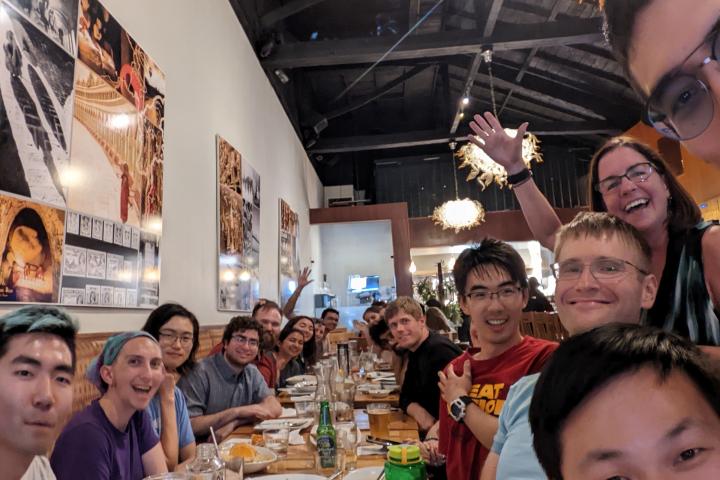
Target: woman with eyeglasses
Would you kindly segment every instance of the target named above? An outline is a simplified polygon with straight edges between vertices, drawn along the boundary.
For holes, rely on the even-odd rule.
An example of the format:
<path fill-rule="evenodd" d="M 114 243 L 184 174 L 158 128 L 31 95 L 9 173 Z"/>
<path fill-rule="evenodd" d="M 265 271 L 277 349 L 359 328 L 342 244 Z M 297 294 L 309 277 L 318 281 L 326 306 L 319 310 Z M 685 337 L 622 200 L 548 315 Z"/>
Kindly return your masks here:
<path fill-rule="evenodd" d="M 616 57 L 632 86 L 645 103 L 645 119 L 663 135 L 680 141 L 693 153 L 720 168 L 720 66 L 717 61 L 720 50 L 720 2 L 712 0 L 698 0 L 691 2 L 671 0 L 604 0 L 605 34 Z"/>
<path fill-rule="evenodd" d="M 168 467 L 171 472 L 181 463 L 195 457 L 196 446 L 184 395 L 176 385 L 177 380 L 183 375 L 191 370 L 195 363 L 194 357 L 199 345 L 199 324 L 194 314 L 179 304 L 168 303 L 160 306 L 151 312 L 142 330 L 153 336 L 160 345 L 165 372 L 164 379 L 157 393 L 152 399 L 147 409 L 152 420 L 153 428 L 160 438 Z"/>
<path fill-rule="evenodd" d="M 306 372 L 298 360 L 303 351 L 304 342 L 304 334 L 301 330 L 290 327 L 289 322 L 282 330 L 279 336 L 278 343 L 274 350 L 265 353 L 256 365 L 265 379 L 270 388 L 284 388 L 287 384 L 287 379 L 297 375 L 301 375 Z"/>
<path fill-rule="evenodd" d="M 591 210 L 606 211 L 631 224 L 641 232 L 652 248 L 652 273 L 661 280 L 655 304 L 648 314 L 648 323 L 685 336 L 700 345 L 720 347 L 720 227 L 710 222 L 703 222 L 699 209 L 689 194 L 679 183 L 662 158 L 644 144 L 627 137 L 612 138 L 596 152 L 592 160 L 588 177 Z M 470 126 L 475 135 L 467 138 L 508 170 L 508 178 L 532 233 L 545 246 L 553 250 L 556 233 L 561 226 L 560 219 L 535 183 L 521 156 L 522 140 L 528 124 L 521 124 L 515 137 L 508 135 L 499 122 L 490 112 L 475 116 Z M 719 354 L 720 349 L 710 349 Z"/>

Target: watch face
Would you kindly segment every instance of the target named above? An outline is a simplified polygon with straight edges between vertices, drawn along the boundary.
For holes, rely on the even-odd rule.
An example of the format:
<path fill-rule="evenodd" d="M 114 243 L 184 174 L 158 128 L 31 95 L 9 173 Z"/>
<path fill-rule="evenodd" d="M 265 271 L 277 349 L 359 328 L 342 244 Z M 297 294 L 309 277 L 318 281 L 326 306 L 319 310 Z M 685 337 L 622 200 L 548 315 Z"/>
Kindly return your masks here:
<path fill-rule="evenodd" d="M 451 404 L 450 411 L 450 415 L 456 420 L 459 418 L 462 413 L 462 408 L 455 402 Z"/>

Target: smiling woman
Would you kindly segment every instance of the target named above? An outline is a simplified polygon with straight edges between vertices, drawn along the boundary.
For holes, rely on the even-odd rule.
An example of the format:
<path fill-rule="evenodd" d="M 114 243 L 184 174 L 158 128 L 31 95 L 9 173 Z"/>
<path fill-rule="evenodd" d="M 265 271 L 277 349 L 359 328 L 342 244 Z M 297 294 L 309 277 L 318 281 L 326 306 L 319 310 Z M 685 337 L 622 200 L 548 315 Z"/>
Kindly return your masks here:
<path fill-rule="evenodd" d="M 698 208 L 693 199 L 679 183 L 660 156 L 645 145 L 631 138 L 617 137 L 610 140 L 597 151 L 592 160 L 588 177 L 591 210 L 608 212 L 624 220 L 639 230 L 652 249 L 650 272 L 661 280 L 655 305 L 648 314 L 648 320 L 651 324 L 687 337 L 699 345 L 720 346 L 720 228 L 713 223 L 703 222 Z M 476 116 L 470 126 L 474 133 L 484 141 L 480 146 L 475 137 L 468 138 L 513 174 L 523 170 L 524 166 L 521 155 L 521 140 L 507 135 L 498 121 L 490 112 Z M 557 215 L 532 178 L 513 188 L 527 222 L 534 236 L 546 247 L 553 249 L 557 232 L 562 225 Z"/>
<path fill-rule="evenodd" d="M 51 465 L 58 479 L 132 480 L 167 471 L 163 450 L 146 409 L 164 378 L 161 351 L 157 341 L 146 332 L 126 332 L 109 338 L 98 358 L 92 361 L 87 376 L 102 391 L 102 397 L 74 416 L 64 429 L 57 441 L 51 459 Z"/>

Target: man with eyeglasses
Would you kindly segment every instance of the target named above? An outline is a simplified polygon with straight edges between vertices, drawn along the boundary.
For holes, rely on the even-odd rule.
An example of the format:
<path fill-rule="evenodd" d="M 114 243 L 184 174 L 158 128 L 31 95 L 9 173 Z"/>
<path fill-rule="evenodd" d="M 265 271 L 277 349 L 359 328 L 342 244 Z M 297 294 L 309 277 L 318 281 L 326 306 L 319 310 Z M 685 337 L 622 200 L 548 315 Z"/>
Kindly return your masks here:
<path fill-rule="evenodd" d="M 652 307 L 657 290 L 657 279 L 649 272 L 650 260 L 650 248 L 644 238 L 634 227 L 607 213 L 583 212 L 558 232 L 555 253 L 556 263 L 552 266 L 556 281 L 555 302 L 563 325 L 572 336 L 611 323 L 640 323 L 644 311 Z M 499 426 L 490 452 L 480 480 L 547 479 L 534 454 L 528 413 L 532 396 L 539 373 L 521 379 L 511 387 L 499 420 Z"/>
<path fill-rule="evenodd" d="M 453 274 L 458 291 L 461 309 L 472 319 L 470 328 L 473 347 L 451 362 L 446 371 L 439 374 L 442 394 L 439 422 L 439 443 L 434 445 L 427 440 L 424 446 L 429 457 L 436 457 L 438 452 L 446 457 L 446 477 L 453 480 L 477 480 L 492 442 L 508 390 L 513 383 L 525 375 L 539 371 L 556 347 L 557 343 L 521 335 L 520 328 L 523 310 L 528 300 L 528 287 L 525 265 L 520 255 L 509 244 L 487 237 L 478 246 L 464 250 L 458 257 L 453 268 Z"/>
<path fill-rule="evenodd" d="M 225 329 L 223 336 L 223 351 L 207 358 L 198 363 L 193 370 L 179 381 L 178 385 L 187 398 L 187 406 L 195 436 L 207 436 L 211 426 L 222 439 L 232 432 L 237 426 L 255 421 L 280 417 L 282 408 L 253 362 L 257 358 L 262 329 L 261 325 L 255 320 L 249 317 L 238 316 L 231 319 Z"/>

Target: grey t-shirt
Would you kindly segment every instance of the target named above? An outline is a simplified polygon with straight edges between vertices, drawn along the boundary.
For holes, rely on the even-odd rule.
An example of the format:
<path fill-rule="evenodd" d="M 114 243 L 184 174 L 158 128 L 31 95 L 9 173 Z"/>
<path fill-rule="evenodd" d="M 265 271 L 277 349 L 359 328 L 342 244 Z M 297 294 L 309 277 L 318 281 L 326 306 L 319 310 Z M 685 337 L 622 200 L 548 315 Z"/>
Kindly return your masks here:
<path fill-rule="evenodd" d="M 214 414 L 235 407 L 256 404 L 273 394 L 258 369 L 252 364 L 247 364 L 241 372 L 236 372 L 228 363 L 222 352 L 204 359 L 198 363 L 193 370 L 179 380 L 178 386 L 186 396 L 189 416 L 193 417 Z"/>

